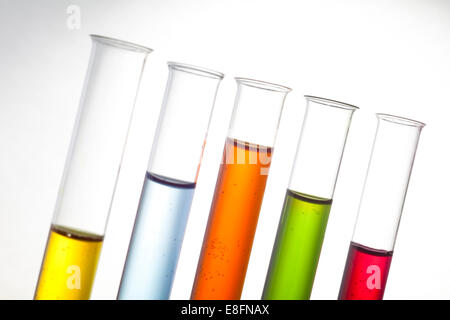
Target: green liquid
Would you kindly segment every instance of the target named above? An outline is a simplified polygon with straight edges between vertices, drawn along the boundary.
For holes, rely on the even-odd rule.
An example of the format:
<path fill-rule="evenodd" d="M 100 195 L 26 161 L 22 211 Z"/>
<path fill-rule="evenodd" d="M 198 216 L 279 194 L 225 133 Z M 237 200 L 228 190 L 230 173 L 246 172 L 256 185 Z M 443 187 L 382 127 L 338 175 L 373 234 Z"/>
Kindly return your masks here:
<path fill-rule="evenodd" d="M 324 237 L 331 206 L 332 200 L 315 197 L 287 190 L 285 201 L 267 276 L 262 299 L 271 300 L 308 300 L 310 297 Z"/>

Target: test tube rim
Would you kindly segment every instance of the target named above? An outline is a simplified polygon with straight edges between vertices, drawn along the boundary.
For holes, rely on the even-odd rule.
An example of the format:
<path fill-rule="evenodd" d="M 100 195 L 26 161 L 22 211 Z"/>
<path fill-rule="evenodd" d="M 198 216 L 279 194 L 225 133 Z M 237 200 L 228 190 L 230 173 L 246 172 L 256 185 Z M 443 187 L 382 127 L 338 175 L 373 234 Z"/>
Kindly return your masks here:
<path fill-rule="evenodd" d="M 293 90 L 292 89 L 286 86 L 273 83 L 249 78 L 241 77 L 235 77 L 236 82 L 239 84 L 245 85 L 247 86 L 256 88 L 275 92 L 286 93 L 287 93 Z"/>
<path fill-rule="evenodd" d="M 380 113 L 376 113 L 377 118 L 380 120 L 388 121 L 389 122 L 400 125 L 415 127 L 419 128 L 423 128 L 426 124 L 422 122 L 415 120 L 399 116 L 392 115 L 390 114 Z"/>
<path fill-rule="evenodd" d="M 326 98 L 319 97 L 317 96 L 305 95 L 304 97 L 307 101 L 311 101 L 317 103 L 328 106 L 338 108 L 352 111 L 359 110 L 360 108 L 354 105 L 335 100 Z"/>
<path fill-rule="evenodd" d="M 90 34 L 91 39 L 104 44 L 123 49 L 148 54 L 154 51 L 153 49 L 140 45 L 130 42 L 118 39 L 100 35 L 94 34 Z"/>
<path fill-rule="evenodd" d="M 215 79 L 220 79 L 220 80 L 224 78 L 224 74 L 218 71 L 217 71 L 210 69 L 189 64 L 170 61 L 167 63 L 169 68 L 179 71 L 190 73 L 196 75 L 202 76 Z"/>

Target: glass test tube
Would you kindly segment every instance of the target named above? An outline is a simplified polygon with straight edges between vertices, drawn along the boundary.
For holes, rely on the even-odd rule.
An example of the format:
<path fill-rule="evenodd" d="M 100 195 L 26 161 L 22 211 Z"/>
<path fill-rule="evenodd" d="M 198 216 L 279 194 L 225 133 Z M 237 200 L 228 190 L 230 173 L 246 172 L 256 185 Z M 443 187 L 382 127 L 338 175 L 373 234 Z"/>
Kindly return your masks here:
<path fill-rule="evenodd" d="M 286 87 L 265 82 L 241 78 L 236 78 L 237 84 L 237 92 L 234 108 L 215 191 L 191 297 L 193 299 L 239 299 L 241 295 L 265 187 L 279 121 L 285 98 L 290 89 Z"/>
<path fill-rule="evenodd" d="M 348 254 L 339 294 L 339 300 L 381 300 L 383 297 L 393 253 L 396 238 L 414 159 L 421 131 L 424 124 L 417 121 L 385 114 L 377 114 L 378 124 L 370 161 L 359 209 L 358 216 Z"/>
<path fill-rule="evenodd" d="M 91 34 L 92 46 L 89 64 L 72 137 L 46 248 L 35 293 L 34 299 L 89 299 L 103 240 L 107 220 L 111 205 L 137 93 L 146 57 L 152 50 L 132 43 Z"/>
<path fill-rule="evenodd" d="M 358 107 L 332 100 L 309 96 L 305 96 L 307 104 L 303 125 L 297 148 L 297 152 L 288 189 L 287 190 L 268 272 L 266 278 L 262 299 L 273 300 L 308 300 L 310 296 L 323 242 L 337 178 L 347 136 L 353 113 Z"/>
<path fill-rule="evenodd" d="M 170 294 L 193 196 L 209 124 L 219 84 L 223 77 L 222 73 L 179 63 L 169 63 L 169 76 L 156 134 L 141 197 L 117 299 L 168 299 Z"/>

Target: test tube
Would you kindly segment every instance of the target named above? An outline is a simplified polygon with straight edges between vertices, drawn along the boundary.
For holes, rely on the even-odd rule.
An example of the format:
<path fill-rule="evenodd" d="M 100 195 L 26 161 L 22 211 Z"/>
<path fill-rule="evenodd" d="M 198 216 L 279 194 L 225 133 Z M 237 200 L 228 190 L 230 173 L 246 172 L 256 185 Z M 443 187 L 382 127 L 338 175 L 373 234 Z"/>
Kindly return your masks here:
<path fill-rule="evenodd" d="M 152 50 L 132 43 L 91 34 L 92 46 L 89 64 L 63 175 L 34 298 L 39 299 L 89 299 L 93 283 L 118 175 L 144 64 L 147 56 Z"/>
<path fill-rule="evenodd" d="M 386 114 L 377 114 L 378 124 L 364 187 L 360 203 L 358 216 L 348 254 L 339 294 L 339 300 L 382 300 L 384 293 L 394 249 L 395 242 L 405 199 L 420 134 L 425 124 L 417 121 Z"/>
<path fill-rule="evenodd" d="M 271 300 L 306 300 L 310 298 L 327 224 L 340 165 L 353 113 L 358 108 L 352 105 L 328 99 L 310 96 L 305 96 L 307 103 L 302 129 L 298 144 L 296 156 L 285 198 L 269 268 L 266 278 L 262 299 Z"/>
<path fill-rule="evenodd" d="M 209 124 L 219 84 L 223 77 L 222 73 L 189 65 L 169 62 L 169 75 L 165 94 L 143 188 L 118 295 L 118 299 L 160 300 L 169 298 L 196 184 L 199 169 Z"/>
<path fill-rule="evenodd" d="M 237 78 L 237 91 L 234 108 L 227 138 L 225 144 L 223 156 L 201 252 L 191 296 L 192 299 L 240 299 L 264 192 L 279 121 L 285 98 L 290 89 L 283 86 L 256 80 Z"/>

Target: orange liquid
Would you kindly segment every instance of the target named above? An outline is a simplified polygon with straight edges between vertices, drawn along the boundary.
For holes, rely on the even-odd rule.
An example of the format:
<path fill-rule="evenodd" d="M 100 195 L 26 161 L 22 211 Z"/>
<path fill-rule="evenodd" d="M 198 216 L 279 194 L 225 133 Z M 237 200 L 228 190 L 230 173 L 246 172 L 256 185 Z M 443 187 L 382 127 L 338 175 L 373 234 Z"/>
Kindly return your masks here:
<path fill-rule="evenodd" d="M 221 300 L 234 299 L 240 299 L 259 215 L 266 183 L 268 171 L 270 164 L 272 150 L 266 147 L 250 144 L 236 140 L 228 139 L 225 146 L 223 161 L 221 166 L 213 200 L 206 232 L 192 292 L 191 299 L 208 300 L 217 299 Z"/>

